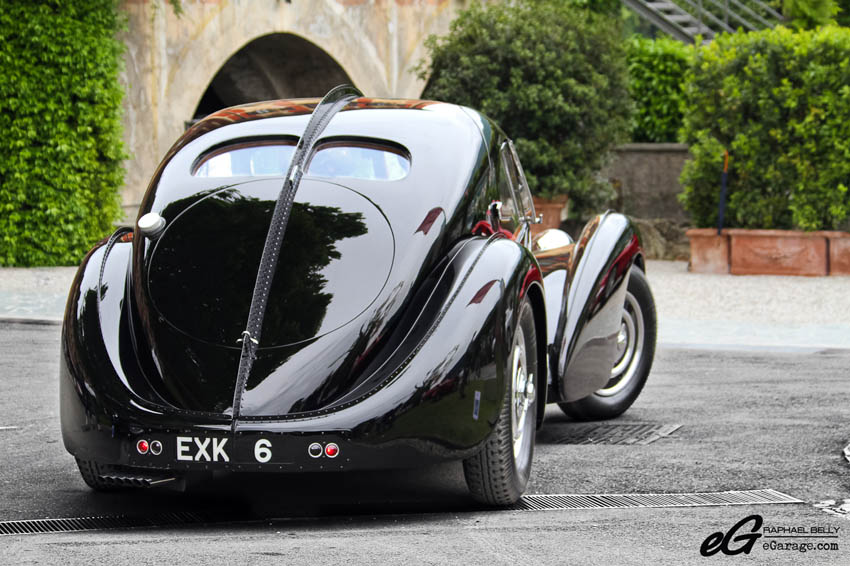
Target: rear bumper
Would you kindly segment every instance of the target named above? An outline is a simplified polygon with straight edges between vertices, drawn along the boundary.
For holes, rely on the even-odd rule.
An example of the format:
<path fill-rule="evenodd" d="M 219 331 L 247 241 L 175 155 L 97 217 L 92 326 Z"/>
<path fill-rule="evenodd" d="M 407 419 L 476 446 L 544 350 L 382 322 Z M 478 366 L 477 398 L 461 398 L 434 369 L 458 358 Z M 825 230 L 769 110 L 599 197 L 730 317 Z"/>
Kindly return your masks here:
<path fill-rule="evenodd" d="M 361 404 L 326 415 L 307 418 L 238 423 L 235 432 L 231 430 L 231 423 L 206 419 L 197 415 L 161 415 L 135 405 L 122 406 L 120 414 L 109 409 L 111 403 L 86 388 L 78 388 L 79 381 L 73 377 L 63 359 L 60 363 L 60 392 L 63 440 L 66 448 L 75 457 L 100 464 L 163 471 L 212 471 L 216 470 L 278 472 L 295 472 L 407 468 L 470 457 L 479 448 L 479 442 L 449 442 L 437 435 L 424 433 L 426 429 L 435 427 L 425 418 L 411 418 L 419 424 L 406 433 L 397 427 L 382 427 L 379 419 L 370 421 L 363 412 L 370 407 Z M 490 424 L 484 421 L 475 436 L 486 439 Z M 325 451 L 328 444 L 334 444 L 338 451 L 333 457 Z M 315 444 L 321 445 L 321 454 L 310 454 L 310 447 Z M 147 442 L 148 450 L 141 453 L 137 446 L 140 440 Z M 474 400 L 470 393 L 467 398 L 471 412 Z M 154 442 L 160 443 L 156 450 L 150 450 Z"/>
<path fill-rule="evenodd" d="M 397 441 L 377 446 L 358 440 L 349 432 L 303 433 L 210 431 L 198 428 L 189 428 L 181 430 L 151 429 L 136 431 L 91 430 L 84 433 L 85 452 L 74 455 L 84 459 L 90 459 L 102 465 L 120 466 L 134 469 L 176 473 L 221 470 L 239 472 L 305 472 L 410 468 L 465 457 L 469 451 L 443 450 L 422 441 Z"/>

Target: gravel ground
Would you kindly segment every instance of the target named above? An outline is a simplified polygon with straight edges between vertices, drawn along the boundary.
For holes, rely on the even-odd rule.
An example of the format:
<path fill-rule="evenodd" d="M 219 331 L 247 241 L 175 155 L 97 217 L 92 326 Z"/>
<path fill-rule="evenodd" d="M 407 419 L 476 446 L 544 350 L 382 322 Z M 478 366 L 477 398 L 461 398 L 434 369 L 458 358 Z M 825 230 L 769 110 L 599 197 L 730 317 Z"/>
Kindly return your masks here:
<path fill-rule="evenodd" d="M 669 345 L 744 347 L 850 348 L 850 277 L 743 276 L 688 273 L 686 261 L 649 261 L 647 273 L 657 303 L 660 342 Z"/>
<path fill-rule="evenodd" d="M 721 321 L 759 323 L 767 325 L 815 325 L 850 324 L 850 277 L 834 276 L 828 277 L 772 276 L 749 276 L 698 274 L 688 272 L 686 261 L 649 261 L 647 269 L 660 313 L 666 318 L 700 321 Z"/>
<path fill-rule="evenodd" d="M 21 268 L 0 268 L 0 318 L 5 320 L 28 319 L 54 321 L 61 321 L 69 289 L 77 267 Z"/>
<path fill-rule="evenodd" d="M 688 272 L 686 261 L 648 261 L 647 272 L 656 299 L 659 322 L 659 342 L 669 345 L 745 348 L 850 348 L 850 277 L 744 276 L 699 274 Z M 57 322 L 61 320 L 68 291 L 76 269 L 72 267 L 52 268 L 0 268 L 0 320 L 41 320 Z"/>

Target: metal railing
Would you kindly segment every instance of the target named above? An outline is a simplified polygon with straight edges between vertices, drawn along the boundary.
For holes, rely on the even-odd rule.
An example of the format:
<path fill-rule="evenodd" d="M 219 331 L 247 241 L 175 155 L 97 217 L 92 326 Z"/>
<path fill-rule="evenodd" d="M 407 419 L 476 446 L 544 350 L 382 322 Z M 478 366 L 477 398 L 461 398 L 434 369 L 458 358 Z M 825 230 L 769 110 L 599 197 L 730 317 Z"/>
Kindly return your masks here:
<path fill-rule="evenodd" d="M 621 0 L 623 4 L 664 32 L 681 41 L 694 42 L 700 37 L 704 42 L 709 41 L 718 33 L 726 32 L 731 33 L 739 29 L 747 31 L 755 31 L 771 27 L 782 21 L 782 15 L 760 0 Z"/>

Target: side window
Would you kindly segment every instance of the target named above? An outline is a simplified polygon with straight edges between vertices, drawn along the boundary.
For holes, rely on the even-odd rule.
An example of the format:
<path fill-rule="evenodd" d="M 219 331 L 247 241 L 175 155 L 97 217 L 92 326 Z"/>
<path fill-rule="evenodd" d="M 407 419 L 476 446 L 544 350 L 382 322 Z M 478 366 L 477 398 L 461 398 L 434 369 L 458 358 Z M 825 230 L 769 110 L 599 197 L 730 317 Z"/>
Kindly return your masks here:
<path fill-rule="evenodd" d="M 520 216 L 527 218 L 534 218 L 535 214 L 532 197 L 525 175 L 513 142 L 509 140 L 507 143 L 509 148 L 512 162 L 515 181 L 513 185 L 520 205 Z"/>
<path fill-rule="evenodd" d="M 509 146 L 507 142 L 502 145 L 500 152 L 500 161 L 497 175 L 497 183 L 499 190 L 499 199 L 502 203 L 501 210 L 501 223 L 503 228 L 515 234 L 520 226 L 520 214 L 518 205 L 515 196 L 516 171 L 513 165 Z"/>

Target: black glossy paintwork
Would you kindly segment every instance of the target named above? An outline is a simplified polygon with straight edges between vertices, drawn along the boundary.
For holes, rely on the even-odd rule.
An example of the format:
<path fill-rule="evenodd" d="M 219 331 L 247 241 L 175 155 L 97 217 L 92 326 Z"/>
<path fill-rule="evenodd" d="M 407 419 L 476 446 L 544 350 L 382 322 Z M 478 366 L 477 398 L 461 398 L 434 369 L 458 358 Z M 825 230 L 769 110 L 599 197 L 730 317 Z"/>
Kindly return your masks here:
<path fill-rule="evenodd" d="M 151 325 L 153 350 L 168 388 L 184 408 L 225 413 L 232 403 L 241 333 L 244 329 L 266 230 L 278 190 L 278 179 L 244 183 L 214 192 L 182 210 L 155 243 L 148 270 L 148 297 L 158 317 Z M 281 372 L 276 396 L 283 404 L 284 389 L 294 387 L 289 406 L 293 411 L 319 409 L 326 396 L 317 395 L 313 402 L 303 400 L 315 392 L 297 388 L 305 382 L 285 375 L 312 375 L 310 383 L 315 389 L 320 374 L 335 374 L 334 362 L 321 356 L 299 354 L 305 350 L 328 351 L 327 343 L 335 344 L 333 359 L 347 342 L 360 340 L 362 328 L 345 328 L 366 314 L 387 283 L 395 253 L 393 233 L 381 212 L 363 196 L 341 185 L 317 180 L 303 181 L 292 214 L 271 291 L 257 363 L 248 384 L 250 390 L 276 371 Z"/>
<path fill-rule="evenodd" d="M 273 415 L 314 411 L 332 402 L 361 377 L 358 372 L 391 333 L 390 329 L 418 287 L 453 242 L 471 233 L 460 201 L 469 197 L 470 170 L 480 178 L 471 181 L 485 187 L 489 162 L 478 125 L 456 107 L 447 106 L 439 116 L 420 110 L 374 110 L 341 114 L 329 125 L 324 139 L 351 139 L 350 131 L 358 132 L 359 138 L 380 141 L 394 115 L 422 128 L 396 135 L 390 140 L 411 153 L 411 170 L 403 181 L 345 181 L 349 189 L 338 188 L 337 192 L 363 195 L 340 203 L 341 214 L 363 216 L 361 225 L 343 226 L 350 231 L 366 230 L 366 234 L 341 240 L 344 251 L 332 264 L 343 264 L 325 280 L 336 292 L 302 293 L 303 300 L 293 302 L 303 312 L 290 312 L 281 288 L 292 287 L 276 275 L 274 288 L 256 366 L 248 381 L 243 414 Z M 164 167 L 159 183 L 148 193 L 145 206 L 161 214 L 169 224 L 161 240 L 136 246 L 134 290 L 144 326 L 162 377 L 182 408 L 228 414 L 232 397 L 234 358 L 223 352 L 211 352 L 206 343 L 235 348 L 245 321 L 256 265 L 268 222 L 248 224 L 244 233 L 215 236 L 206 247 L 202 235 L 193 234 L 186 246 L 206 249 L 211 260 L 237 251 L 235 260 L 246 277 L 236 285 L 247 289 L 238 299 L 229 291 L 217 291 L 210 273 L 220 275 L 230 269 L 209 270 L 197 256 L 187 260 L 197 268 L 174 275 L 176 285 L 161 284 L 160 298 L 156 297 L 159 268 L 169 274 L 180 268 L 181 237 L 173 238 L 174 261 L 158 263 L 159 249 L 187 218 L 196 218 L 183 232 L 193 233 L 196 226 L 223 224 L 221 216 L 238 216 L 225 209 L 245 209 L 244 199 L 216 199 L 204 196 L 250 192 L 268 212 L 273 206 L 271 199 L 283 181 L 279 178 L 243 183 L 234 178 L 228 189 L 215 189 L 215 179 L 194 179 L 190 173 L 196 156 L 228 140 L 297 133 L 307 116 L 237 124 L 219 129 L 190 143 Z M 182 322 L 162 312 L 159 303 L 171 300 L 173 313 L 182 313 L 193 288 L 206 289 L 195 302 L 201 306 L 227 304 L 232 316 L 211 320 L 212 314 L 192 326 L 197 317 L 187 311 Z M 279 270 L 297 276 L 298 266 L 283 258 L 318 248 L 315 235 L 294 225 L 288 229 Z M 326 183 L 305 178 L 297 197 L 306 203 L 318 196 L 320 205 L 330 206 L 334 201 Z M 458 145 L 450 168 L 440 161 L 434 140 L 444 136 L 451 130 Z M 275 403 L 257 401 L 257 389 L 273 391 Z M 320 321 L 316 307 L 327 301 L 330 310 Z M 192 214 L 197 207 L 208 208 L 222 207 L 220 211 Z M 405 251 L 393 260 L 394 248 Z M 223 247 L 224 239 L 239 243 Z M 342 330 L 326 334 L 344 323 Z M 322 261 L 302 255 L 305 261 Z M 278 352 L 264 351 L 280 345 Z"/>
<path fill-rule="evenodd" d="M 102 462 L 157 467 L 158 463 L 129 457 L 138 435 L 186 433 L 218 435 L 232 440 L 270 433 L 291 451 L 305 450 L 310 439 L 335 438 L 349 455 L 328 467 L 400 466 L 469 455 L 490 435 L 507 391 L 508 341 L 514 330 L 519 303 L 526 296 L 532 303 L 539 335 L 545 338 L 547 314 L 539 265 L 528 250 L 529 230 L 524 223 L 513 240 L 473 230 L 487 219 L 488 205 L 499 198 L 495 171 L 504 134 L 481 114 L 450 105 L 430 104 L 423 109 L 373 109 L 341 112 L 329 125 L 323 139 L 387 140 L 411 155 L 410 174 L 397 182 L 304 178 L 284 243 L 257 358 L 245 390 L 240 418 L 232 433 L 230 413 L 239 355 L 238 339 L 244 326 L 261 247 L 281 178 L 200 179 L 190 174 L 199 155 L 236 139 L 299 135 L 309 116 L 297 114 L 202 129 L 179 143 L 156 172 L 139 214 L 155 211 L 166 219 L 167 230 L 153 241 L 134 231 L 133 241 L 95 248 L 80 268 L 70 296 L 64 325 L 61 373 L 63 438 L 73 455 Z M 568 316 L 566 306 L 590 299 L 574 292 L 571 282 L 591 278 L 593 266 L 576 263 L 565 285 L 562 304 L 548 306 L 550 316 Z M 623 272 L 611 268 L 609 249 L 601 263 L 613 290 L 622 287 Z M 548 374 L 544 352 L 548 341 L 540 339 L 538 392 L 545 394 Z M 575 328 L 581 328 L 614 294 L 580 310 Z M 290 458 L 296 469 L 328 469 L 304 455 Z M 567 341 L 562 358 L 580 347 Z M 576 257 L 595 255 L 578 249 Z"/>
<path fill-rule="evenodd" d="M 240 420 L 239 433 L 263 431 L 287 436 L 287 445 L 300 446 L 304 439 L 334 430 L 349 448 L 361 446 L 375 458 L 373 465 L 402 465 L 390 456 L 382 463 L 382 449 L 390 454 L 411 453 L 410 464 L 426 456 L 430 459 L 456 458 L 473 449 L 488 433 L 500 409 L 506 385 L 507 358 L 504 336 L 513 332 L 518 303 L 524 292 L 540 295 L 539 281 L 526 275 L 535 271 L 533 256 L 513 242 L 498 237 L 494 239 L 470 239 L 458 245 L 437 277 L 442 292 L 433 294 L 423 306 L 411 330 L 394 347 L 387 363 L 373 366 L 372 382 L 365 381 L 345 399 L 308 419 L 279 417 L 272 422 L 259 417 Z M 63 434 L 67 446 L 75 455 L 127 465 L 133 439 L 149 432 L 185 430 L 189 426 L 227 436 L 227 427 L 212 415 L 172 410 L 159 412 L 128 387 L 109 387 L 123 382 L 126 369 L 106 363 L 102 352 L 81 348 L 78 328 L 96 324 L 93 293 L 89 293 L 89 305 L 78 312 L 77 324 L 66 323 L 62 350 L 79 358 L 70 364 L 66 356 L 61 366 Z M 100 379 L 88 385 L 79 377 L 93 374 L 95 367 Z M 80 273 L 90 276 L 98 271 L 89 262 Z M 478 414 L 474 415 L 475 393 L 480 392 Z M 92 257 L 98 261 L 103 255 L 95 251 Z M 121 327 L 117 339 L 127 328 Z"/>

